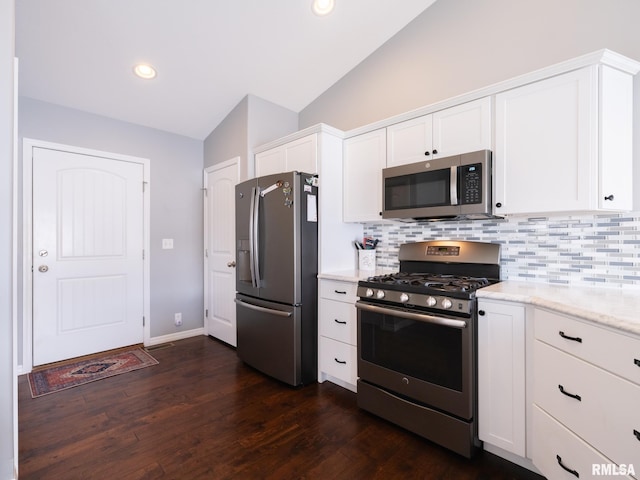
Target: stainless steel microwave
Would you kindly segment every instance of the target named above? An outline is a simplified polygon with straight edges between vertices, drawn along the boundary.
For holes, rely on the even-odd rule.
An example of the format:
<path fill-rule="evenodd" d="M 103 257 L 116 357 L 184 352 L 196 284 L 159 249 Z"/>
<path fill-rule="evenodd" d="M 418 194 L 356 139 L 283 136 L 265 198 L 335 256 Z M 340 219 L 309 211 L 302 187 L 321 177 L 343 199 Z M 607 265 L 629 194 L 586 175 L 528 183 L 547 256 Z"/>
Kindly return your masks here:
<path fill-rule="evenodd" d="M 447 219 L 476 219 L 492 217 L 491 172 L 491 150 L 483 150 L 474 152 L 437 159 L 431 159 L 416 163 L 383 169 L 383 218 L 411 221 Z"/>

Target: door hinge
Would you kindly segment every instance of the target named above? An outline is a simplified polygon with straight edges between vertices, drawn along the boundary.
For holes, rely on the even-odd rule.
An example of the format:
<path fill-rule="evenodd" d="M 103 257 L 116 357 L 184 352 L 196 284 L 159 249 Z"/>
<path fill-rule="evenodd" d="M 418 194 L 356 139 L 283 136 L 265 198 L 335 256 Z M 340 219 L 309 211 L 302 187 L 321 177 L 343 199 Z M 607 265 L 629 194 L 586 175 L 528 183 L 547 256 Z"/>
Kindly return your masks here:
<path fill-rule="evenodd" d="M 208 258 L 208 249 L 205 249 L 205 257 Z"/>
<path fill-rule="evenodd" d="M 145 260 L 145 251 L 143 248 L 142 253 L 142 259 Z"/>
<path fill-rule="evenodd" d="M 149 183 L 145 181 L 143 181 L 142 184 L 142 191 L 145 192 L 146 190 L 146 185 Z"/>
<path fill-rule="evenodd" d="M 145 326 L 145 318 L 143 315 L 142 319 L 143 321 L 143 326 Z"/>
<path fill-rule="evenodd" d="M 208 318 L 208 309 L 206 309 L 205 312 L 205 318 Z"/>
<path fill-rule="evenodd" d="M 205 187 L 201 188 L 201 189 L 204 193 L 205 197 L 209 196 L 208 195 L 208 189 Z"/>

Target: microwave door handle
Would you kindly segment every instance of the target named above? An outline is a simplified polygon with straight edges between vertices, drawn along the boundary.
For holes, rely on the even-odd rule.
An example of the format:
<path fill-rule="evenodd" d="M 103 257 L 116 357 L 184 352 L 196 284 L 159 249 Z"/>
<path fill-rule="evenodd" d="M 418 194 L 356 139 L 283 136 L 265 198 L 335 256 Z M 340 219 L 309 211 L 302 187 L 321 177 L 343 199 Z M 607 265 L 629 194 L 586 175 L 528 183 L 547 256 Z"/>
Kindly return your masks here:
<path fill-rule="evenodd" d="M 458 181 L 457 177 L 458 173 L 458 167 L 453 165 L 450 169 L 450 197 L 451 205 L 458 205 Z"/>

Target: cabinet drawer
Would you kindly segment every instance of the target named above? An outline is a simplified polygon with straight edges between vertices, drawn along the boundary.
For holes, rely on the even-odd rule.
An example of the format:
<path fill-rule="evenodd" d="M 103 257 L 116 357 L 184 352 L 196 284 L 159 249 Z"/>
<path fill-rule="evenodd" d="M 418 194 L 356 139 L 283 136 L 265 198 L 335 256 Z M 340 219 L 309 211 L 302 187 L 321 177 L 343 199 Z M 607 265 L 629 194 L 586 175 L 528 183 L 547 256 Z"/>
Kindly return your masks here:
<path fill-rule="evenodd" d="M 533 424 L 535 428 L 533 434 L 532 459 L 535 466 L 549 479 L 559 479 L 574 480 L 578 477 L 565 469 L 576 471 L 580 479 L 599 478 L 606 478 L 596 473 L 601 473 L 603 468 L 611 467 L 612 462 L 584 442 L 535 405 L 533 411 Z M 615 478 L 632 478 L 621 476 Z"/>
<path fill-rule="evenodd" d="M 640 432 L 640 387 L 634 384 L 539 341 L 534 341 L 534 402 L 576 434 L 615 462 L 621 464 L 637 463 L 640 458 L 640 440 L 633 431 Z"/>
<path fill-rule="evenodd" d="M 357 283 L 328 280 L 321 280 L 320 285 L 320 296 L 324 298 L 346 302 L 354 304 L 357 299 Z"/>
<path fill-rule="evenodd" d="M 331 339 L 324 337 L 320 337 L 320 371 L 344 381 L 355 386 L 357 378 L 357 348 L 353 346 Z"/>
<path fill-rule="evenodd" d="M 341 302 L 325 299 L 321 299 L 320 304 L 319 327 L 320 335 L 334 339 L 348 344 L 357 345 L 357 315 L 355 306 L 350 303 Z"/>
<path fill-rule="evenodd" d="M 535 314 L 535 337 L 562 350 L 640 385 L 640 339 L 615 332 L 568 317 L 537 308 Z"/>

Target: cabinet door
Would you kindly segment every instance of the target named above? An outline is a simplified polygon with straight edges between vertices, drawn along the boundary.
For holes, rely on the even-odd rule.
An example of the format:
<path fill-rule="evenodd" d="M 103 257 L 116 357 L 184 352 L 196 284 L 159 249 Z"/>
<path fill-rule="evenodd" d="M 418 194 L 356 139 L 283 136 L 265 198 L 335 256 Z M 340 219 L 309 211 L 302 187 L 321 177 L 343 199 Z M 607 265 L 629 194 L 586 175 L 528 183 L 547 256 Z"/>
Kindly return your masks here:
<path fill-rule="evenodd" d="M 318 173 L 317 160 L 317 134 L 312 134 L 284 145 L 285 171 L 297 171 L 307 173 Z"/>
<path fill-rule="evenodd" d="M 603 210 L 631 210 L 633 206 L 633 177 L 631 173 L 633 169 L 633 157 L 632 153 L 633 135 L 633 76 L 607 66 L 600 66 L 600 85 L 600 147 L 598 207 Z"/>
<path fill-rule="evenodd" d="M 344 203 L 343 218 L 345 222 L 381 221 L 382 195 L 382 171 L 386 163 L 386 133 L 385 128 L 347 139 L 344 143 L 344 173 L 343 196 Z"/>
<path fill-rule="evenodd" d="M 485 300 L 479 300 L 478 337 L 478 401 L 479 415 L 478 426 L 480 439 L 522 457 L 526 457 L 526 410 L 525 387 L 525 311 L 523 306 L 490 302 Z"/>
<path fill-rule="evenodd" d="M 481 99 L 456 106 L 433 114 L 433 141 L 432 154 L 436 157 L 443 157 L 487 149 L 491 150 L 491 143 L 492 139 L 491 130 L 492 115 L 491 108 L 491 97 L 486 97 Z"/>
<path fill-rule="evenodd" d="M 389 167 L 413 163 L 432 158 L 431 150 L 432 148 L 432 115 L 427 115 L 392 125 L 387 128 L 387 158 L 386 165 Z"/>
<path fill-rule="evenodd" d="M 256 154 L 255 157 L 255 176 L 258 177 L 279 173 L 286 171 L 284 152 L 282 146 Z"/>
<path fill-rule="evenodd" d="M 593 66 L 523 86 L 496 95 L 495 196 L 495 214 L 501 214 L 582 211 L 589 209 L 591 199 L 597 192 L 592 191 L 590 181 L 597 173 L 597 67 Z"/>

